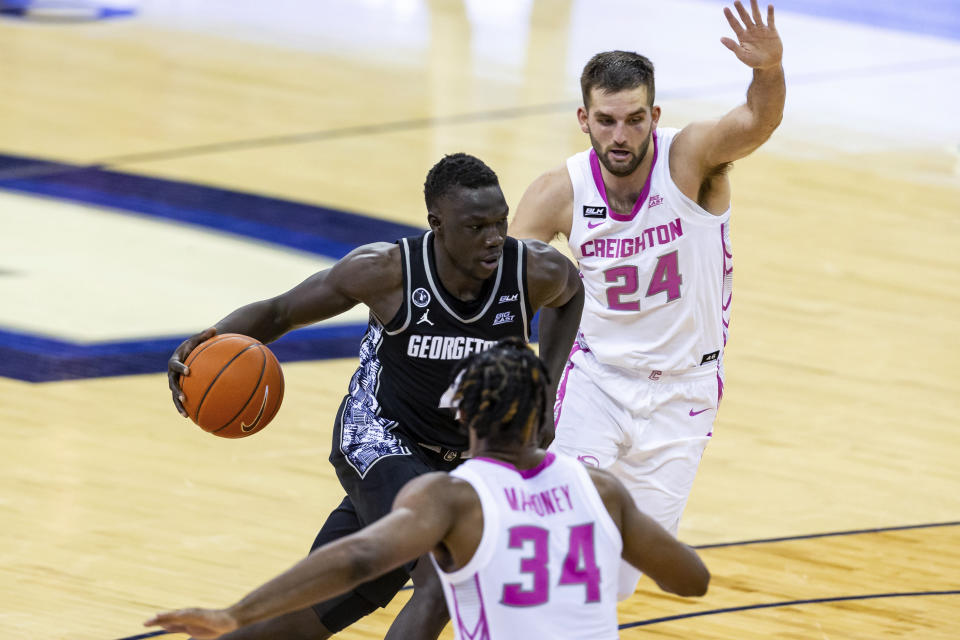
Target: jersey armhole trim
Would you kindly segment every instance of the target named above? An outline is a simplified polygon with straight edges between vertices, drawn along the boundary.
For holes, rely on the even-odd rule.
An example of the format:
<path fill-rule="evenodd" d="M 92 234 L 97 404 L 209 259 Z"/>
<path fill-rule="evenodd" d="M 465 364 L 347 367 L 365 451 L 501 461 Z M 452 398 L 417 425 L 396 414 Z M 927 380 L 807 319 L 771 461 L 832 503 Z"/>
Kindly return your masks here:
<path fill-rule="evenodd" d="M 410 251 L 407 238 L 402 238 L 400 246 L 403 258 L 402 267 L 402 273 L 404 292 L 404 299 L 401 308 L 405 314 L 403 325 L 399 328 L 392 331 L 387 329 L 387 325 L 383 325 L 384 331 L 389 335 L 395 335 L 401 333 L 407 329 L 409 325 L 411 316 L 411 294 L 410 290 L 412 277 L 411 274 L 410 255 Z"/>
<path fill-rule="evenodd" d="M 696 224 L 702 224 L 708 226 L 712 226 L 726 222 L 729 218 L 732 210 L 732 200 L 725 211 L 720 214 L 714 214 L 706 210 L 691 198 L 682 192 L 674 180 L 670 170 L 669 155 L 672 151 L 673 141 L 680 130 L 668 130 L 670 136 L 666 136 L 665 152 L 666 160 L 663 164 L 663 169 L 666 174 L 666 182 L 672 191 L 681 201 L 689 211 L 690 216 L 682 215 L 688 211 L 679 211 L 683 220 Z"/>
<path fill-rule="evenodd" d="M 444 571 L 437 565 L 438 572 L 443 574 L 446 579 L 453 583 L 459 583 L 471 577 L 488 565 L 493 554 L 500 524 L 500 520 L 494 499 L 488 488 L 480 477 L 474 470 L 462 466 L 450 474 L 468 482 L 477 494 L 481 504 L 482 524 L 483 528 L 480 541 L 471 558 L 461 567 L 451 572 Z"/>
<path fill-rule="evenodd" d="M 517 284 L 520 297 L 520 305 L 524 334 L 524 341 L 530 343 L 530 319 L 528 315 L 528 300 L 526 286 L 526 247 L 522 241 L 517 240 L 518 249 L 517 254 Z"/>

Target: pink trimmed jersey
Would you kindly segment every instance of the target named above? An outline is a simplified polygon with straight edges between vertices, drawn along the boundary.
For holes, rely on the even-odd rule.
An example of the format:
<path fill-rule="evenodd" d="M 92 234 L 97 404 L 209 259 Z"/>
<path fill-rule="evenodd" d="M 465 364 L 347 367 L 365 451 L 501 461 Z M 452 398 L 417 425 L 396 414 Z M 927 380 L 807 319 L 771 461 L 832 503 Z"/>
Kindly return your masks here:
<path fill-rule="evenodd" d="M 678 190 L 669 173 L 669 153 L 677 129 L 655 129 L 652 143 L 653 167 L 633 210 L 624 214 L 614 212 L 608 203 L 596 153 L 591 149 L 568 158 L 567 165 L 574 192 L 573 219 L 569 242 L 573 256 L 578 260 L 586 295 L 581 330 L 581 347 L 588 348 L 601 363 L 634 370 L 677 372 L 713 362 L 720 372 L 729 321 L 732 280 L 732 258 L 729 241 L 729 209 L 721 215 L 712 215 Z"/>
<path fill-rule="evenodd" d="M 523 472 L 502 461 L 482 457 L 468 460 L 450 474 L 469 482 L 482 502 L 483 530 L 481 541 L 469 563 L 448 574 L 437 566 L 457 640 L 501 640 L 541 638 L 579 640 L 610 640 L 618 638 L 617 614 L 617 584 L 622 548 L 622 539 L 585 468 L 573 458 L 548 452 L 540 466 Z"/>

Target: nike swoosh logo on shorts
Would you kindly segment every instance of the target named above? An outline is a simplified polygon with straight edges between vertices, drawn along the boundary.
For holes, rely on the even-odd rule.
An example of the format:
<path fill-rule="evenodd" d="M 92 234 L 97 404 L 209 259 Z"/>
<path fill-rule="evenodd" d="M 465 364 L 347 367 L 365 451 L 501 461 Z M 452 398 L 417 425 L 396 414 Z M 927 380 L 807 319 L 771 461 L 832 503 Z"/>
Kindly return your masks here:
<path fill-rule="evenodd" d="M 591 229 L 595 228 L 603 224 L 606 221 L 602 221 L 595 224 L 591 222 L 587 221 L 587 227 Z"/>
<path fill-rule="evenodd" d="M 709 406 L 707 409 L 699 410 L 700 411 L 695 411 L 692 409 L 690 409 L 689 414 L 690 417 L 694 417 L 700 414 L 709 410 Z"/>
<path fill-rule="evenodd" d="M 262 419 L 269 394 L 269 386 L 266 386 L 265 389 L 263 401 L 260 409 L 254 421 L 250 425 L 246 425 L 242 420 L 240 426 L 242 432 L 249 432 L 256 428 L 256 427 Z"/>

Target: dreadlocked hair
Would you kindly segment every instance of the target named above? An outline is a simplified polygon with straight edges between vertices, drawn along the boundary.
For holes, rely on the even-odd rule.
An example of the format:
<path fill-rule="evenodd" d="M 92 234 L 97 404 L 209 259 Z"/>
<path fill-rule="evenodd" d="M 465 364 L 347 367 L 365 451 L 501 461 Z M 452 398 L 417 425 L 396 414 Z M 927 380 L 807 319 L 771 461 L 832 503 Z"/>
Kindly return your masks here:
<path fill-rule="evenodd" d="M 549 376 L 540 358 L 519 338 L 508 338 L 500 341 L 489 349 L 465 359 L 454 371 L 454 379 L 459 379 L 459 385 L 454 396 L 454 404 L 458 407 L 461 423 L 467 429 L 473 428 L 478 437 L 493 442 L 523 445 L 535 433 L 546 410 Z"/>
<path fill-rule="evenodd" d="M 425 180 L 424 189 L 425 202 L 428 211 L 433 211 L 437 201 L 453 189 L 459 186 L 474 189 L 490 186 L 499 185 L 498 177 L 493 170 L 482 161 L 474 156 L 464 153 L 455 153 L 450 155 L 446 155 L 431 168 Z"/>

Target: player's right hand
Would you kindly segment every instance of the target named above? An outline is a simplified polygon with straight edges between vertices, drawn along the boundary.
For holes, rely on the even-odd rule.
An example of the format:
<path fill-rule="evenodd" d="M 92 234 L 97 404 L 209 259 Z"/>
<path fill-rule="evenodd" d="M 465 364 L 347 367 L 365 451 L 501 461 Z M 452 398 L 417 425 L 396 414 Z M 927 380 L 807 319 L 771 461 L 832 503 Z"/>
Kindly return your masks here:
<path fill-rule="evenodd" d="M 189 376 L 189 368 L 184 363 L 191 352 L 200 344 L 216 335 L 217 331 L 215 327 L 211 327 L 186 339 L 174 352 L 168 361 L 168 379 L 174 405 L 183 418 L 189 416 L 182 403 L 184 398 L 180 384 L 180 376 Z"/>

